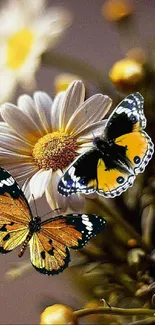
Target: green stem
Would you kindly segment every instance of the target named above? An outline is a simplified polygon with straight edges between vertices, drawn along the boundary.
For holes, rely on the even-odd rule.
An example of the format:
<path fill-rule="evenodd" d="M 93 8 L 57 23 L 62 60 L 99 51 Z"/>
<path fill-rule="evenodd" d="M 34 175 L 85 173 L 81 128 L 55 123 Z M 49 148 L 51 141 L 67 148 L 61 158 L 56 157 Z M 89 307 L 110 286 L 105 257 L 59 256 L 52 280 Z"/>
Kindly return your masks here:
<path fill-rule="evenodd" d="M 46 66 L 52 66 L 62 70 L 76 74 L 89 81 L 94 82 L 95 85 L 99 87 L 100 90 L 104 92 L 109 94 L 110 92 L 110 88 L 107 82 L 106 83 L 107 76 L 104 76 L 103 71 L 100 71 L 96 69 L 89 64 L 82 61 L 74 58 L 65 54 L 60 54 L 54 51 L 50 52 L 47 52 L 42 55 L 42 64 Z"/>
<path fill-rule="evenodd" d="M 100 307 L 96 308 L 87 308 L 76 311 L 73 313 L 78 317 L 82 317 L 93 314 L 108 314 L 115 315 L 132 316 L 136 315 L 143 316 L 155 316 L 155 309 L 151 309 L 135 308 L 130 309 L 111 307 Z"/>
<path fill-rule="evenodd" d="M 155 318 L 153 317 L 150 318 L 150 317 L 144 320 L 141 320 L 130 323 L 127 325 L 151 325 L 155 324 Z"/>
<path fill-rule="evenodd" d="M 100 209 L 102 209 L 103 213 L 104 214 L 112 218 L 117 221 L 117 223 L 121 226 L 130 234 L 131 238 L 132 238 L 136 239 L 137 245 L 141 247 L 146 253 L 148 253 L 150 252 L 149 248 L 142 240 L 141 236 L 136 232 L 134 228 L 125 221 L 120 215 L 121 214 L 116 213 L 113 208 L 112 208 L 104 202 L 99 198 L 93 200 L 95 201 L 95 202 Z"/>

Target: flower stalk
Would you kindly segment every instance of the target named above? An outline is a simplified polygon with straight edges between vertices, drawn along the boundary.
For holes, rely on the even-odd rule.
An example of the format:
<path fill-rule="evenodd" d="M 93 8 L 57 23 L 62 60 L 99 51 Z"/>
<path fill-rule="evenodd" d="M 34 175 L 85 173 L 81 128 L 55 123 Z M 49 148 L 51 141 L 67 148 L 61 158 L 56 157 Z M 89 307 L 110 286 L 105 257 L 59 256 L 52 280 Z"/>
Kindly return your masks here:
<path fill-rule="evenodd" d="M 144 320 L 136 321 L 130 323 L 127 325 L 151 325 L 155 324 L 155 320 L 154 317 L 150 317 L 152 318 L 148 318 Z"/>
<path fill-rule="evenodd" d="M 115 315 L 132 316 L 154 316 L 154 321 L 155 319 L 155 309 L 151 309 L 135 308 L 127 309 L 123 308 L 109 307 L 99 307 L 97 308 L 87 308 L 76 311 L 74 313 L 78 318 L 86 316 L 93 314 L 108 314 Z"/>

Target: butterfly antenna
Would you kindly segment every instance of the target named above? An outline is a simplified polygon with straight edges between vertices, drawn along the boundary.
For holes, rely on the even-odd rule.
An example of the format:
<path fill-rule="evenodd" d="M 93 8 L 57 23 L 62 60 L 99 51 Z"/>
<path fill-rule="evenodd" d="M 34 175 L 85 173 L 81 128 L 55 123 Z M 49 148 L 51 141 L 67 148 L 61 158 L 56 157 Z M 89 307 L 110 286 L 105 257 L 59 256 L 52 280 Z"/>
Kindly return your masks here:
<path fill-rule="evenodd" d="M 33 194 L 32 195 L 32 196 L 34 204 L 36 216 L 40 216 L 38 214 L 36 202 Z"/>
<path fill-rule="evenodd" d="M 51 213 L 56 211 L 61 210 L 61 208 L 57 208 L 53 210 L 51 210 L 51 211 L 47 213 L 42 216 L 43 217 Z"/>

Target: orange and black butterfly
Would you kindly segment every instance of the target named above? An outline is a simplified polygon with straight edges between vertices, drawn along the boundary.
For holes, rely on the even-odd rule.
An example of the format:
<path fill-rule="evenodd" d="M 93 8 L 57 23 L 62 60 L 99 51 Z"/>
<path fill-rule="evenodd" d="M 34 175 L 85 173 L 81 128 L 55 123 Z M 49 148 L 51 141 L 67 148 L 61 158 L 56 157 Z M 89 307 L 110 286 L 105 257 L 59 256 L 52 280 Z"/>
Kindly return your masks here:
<path fill-rule="evenodd" d="M 95 192 L 107 198 L 111 198 L 119 195 L 133 185 L 136 175 L 144 171 L 145 168 L 153 154 L 154 146 L 149 136 L 144 130 L 146 126 L 146 120 L 143 109 L 144 100 L 141 94 L 137 92 L 126 97 L 115 109 L 109 117 L 102 136 L 95 138 L 91 149 L 79 156 L 68 168 L 61 179 L 58 185 L 58 192 L 66 197 L 77 192 L 88 194 Z"/>
<path fill-rule="evenodd" d="M 11 251 L 21 244 L 23 244 L 18 254 L 19 258 L 22 256 L 28 244 L 30 247 L 30 260 L 35 269 L 41 273 L 53 275 L 63 271 L 67 267 L 70 260 L 70 255 L 69 248 L 76 249 L 82 248 L 89 240 L 91 238 L 104 229 L 105 223 L 104 218 L 90 214 L 69 214 L 65 216 L 61 215 L 41 222 L 41 218 L 37 216 L 33 216 L 29 205 L 22 191 L 17 183 L 11 175 L 4 169 L 0 167 L 0 252 L 4 254 Z"/>

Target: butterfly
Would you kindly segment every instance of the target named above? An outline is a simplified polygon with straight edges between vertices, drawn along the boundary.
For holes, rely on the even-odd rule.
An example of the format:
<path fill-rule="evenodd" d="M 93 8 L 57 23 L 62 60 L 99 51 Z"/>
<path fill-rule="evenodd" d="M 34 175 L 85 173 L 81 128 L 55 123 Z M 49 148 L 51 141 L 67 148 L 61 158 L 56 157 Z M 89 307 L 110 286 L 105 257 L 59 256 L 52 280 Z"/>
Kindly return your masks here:
<path fill-rule="evenodd" d="M 30 260 L 35 269 L 41 273 L 53 275 L 63 271 L 67 267 L 70 260 L 70 248 L 75 249 L 81 249 L 91 238 L 104 229 L 106 223 L 105 219 L 99 216 L 91 214 L 76 214 L 60 215 L 44 221 L 43 222 L 39 216 L 33 216 L 29 205 L 24 195 L 24 194 L 15 180 L 5 169 L 0 168 L 0 252 L 4 254 L 9 252 L 16 248 L 18 245 L 22 244 L 18 256 L 22 256 L 28 244 L 30 248 Z"/>
<path fill-rule="evenodd" d="M 144 130 L 146 126 L 146 120 L 143 109 L 144 100 L 141 94 L 137 92 L 128 96 L 117 106 L 108 119 L 105 128 L 103 136 L 94 138 L 92 148 L 79 156 L 68 168 L 61 179 L 58 185 L 58 192 L 64 196 L 68 196 L 77 192 L 88 194 L 96 192 L 102 196 L 109 198 L 111 198 L 119 195 L 133 185 L 136 175 L 144 171 L 145 168 L 153 154 L 154 146 L 149 136 Z"/>

